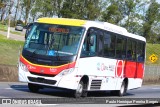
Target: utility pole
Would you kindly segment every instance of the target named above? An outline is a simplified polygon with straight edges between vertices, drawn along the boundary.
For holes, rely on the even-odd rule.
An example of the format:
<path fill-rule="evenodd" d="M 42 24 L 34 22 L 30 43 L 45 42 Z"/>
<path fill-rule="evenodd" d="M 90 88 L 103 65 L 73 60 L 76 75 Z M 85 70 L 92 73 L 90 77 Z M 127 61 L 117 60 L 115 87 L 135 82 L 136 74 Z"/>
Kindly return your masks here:
<path fill-rule="evenodd" d="M 9 10 L 8 23 L 8 28 L 7 35 L 7 39 L 9 39 L 10 35 L 10 23 L 11 11 L 11 0 L 9 0 Z"/>

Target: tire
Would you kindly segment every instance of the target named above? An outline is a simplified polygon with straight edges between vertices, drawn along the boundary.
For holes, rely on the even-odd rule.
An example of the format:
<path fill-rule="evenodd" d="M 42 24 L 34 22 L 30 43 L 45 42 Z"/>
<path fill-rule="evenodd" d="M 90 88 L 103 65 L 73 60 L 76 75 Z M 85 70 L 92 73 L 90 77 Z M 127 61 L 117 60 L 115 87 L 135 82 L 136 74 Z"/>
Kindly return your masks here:
<path fill-rule="evenodd" d="M 87 84 L 84 84 L 84 89 L 83 90 L 82 97 L 87 97 L 88 93 L 87 88 Z"/>
<path fill-rule="evenodd" d="M 120 96 L 120 97 L 125 95 L 127 90 L 127 85 L 126 87 L 127 84 L 123 81 L 122 85 L 121 86 L 120 90 L 117 91 L 118 96 Z"/>
<path fill-rule="evenodd" d="M 28 83 L 28 87 L 31 92 L 37 93 L 39 90 L 41 88 L 37 85 L 30 83 Z"/>
<path fill-rule="evenodd" d="M 85 84 L 82 82 L 84 81 L 80 81 L 77 88 L 74 92 L 74 97 L 77 98 L 83 97 L 87 97 L 87 92 L 85 88 L 84 90 Z"/>
<path fill-rule="evenodd" d="M 127 90 L 127 85 L 126 87 L 127 84 L 123 81 L 122 85 L 121 86 L 120 90 L 115 90 L 110 92 L 111 94 L 112 95 L 121 97 L 125 95 Z"/>

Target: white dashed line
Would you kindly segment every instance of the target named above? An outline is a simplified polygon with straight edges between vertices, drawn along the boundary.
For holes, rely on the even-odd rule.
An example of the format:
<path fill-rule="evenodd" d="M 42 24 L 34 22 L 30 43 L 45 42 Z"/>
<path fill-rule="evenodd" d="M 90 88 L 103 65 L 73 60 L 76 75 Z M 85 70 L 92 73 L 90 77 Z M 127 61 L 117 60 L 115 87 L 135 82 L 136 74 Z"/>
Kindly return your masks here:
<path fill-rule="evenodd" d="M 17 89 L 22 90 L 25 89 L 29 89 L 26 87 L 27 88 L 17 87 L 15 88 L 3 88 L 8 90 Z"/>
<path fill-rule="evenodd" d="M 33 105 L 36 106 L 55 106 L 59 104 L 35 104 L 37 105 Z"/>
<path fill-rule="evenodd" d="M 151 89 L 160 90 L 160 88 L 153 88 Z"/>

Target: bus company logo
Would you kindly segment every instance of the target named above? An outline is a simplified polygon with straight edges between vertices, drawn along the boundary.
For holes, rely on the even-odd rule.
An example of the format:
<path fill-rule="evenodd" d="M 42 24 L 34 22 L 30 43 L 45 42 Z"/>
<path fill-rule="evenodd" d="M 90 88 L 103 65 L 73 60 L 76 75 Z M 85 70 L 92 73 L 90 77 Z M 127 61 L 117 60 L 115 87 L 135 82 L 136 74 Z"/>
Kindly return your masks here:
<path fill-rule="evenodd" d="M 109 69 L 108 67 L 109 71 L 114 71 L 115 69 L 115 65 L 109 65 Z"/>
<path fill-rule="evenodd" d="M 116 64 L 116 69 L 115 73 L 116 77 L 122 77 L 123 75 L 124 63 L 122 60 L 118 60 Z"/>
<path fill-rule="evenodd" d="M 56 72 L 57 70 L 58 69 L 52 68 L 50 68 L 50 72 Z"/>
<path fill-rule="evenodd" d="M 40 73 L 44 73 L 44 70 L 42 69 L 41 68 Z"/>
<path fill-rule="evenodd" d="M 97 70 L 102 71 L 108 70 L 108 67 L 103 63 L 97 63 Z"/>
<path fill-rule="evenodd" d="M 28 70 L 29 69 L 33 69 L 31 70 L 35 69 L 34 70 L 37 68 L 31 65 L 27 65 Z"/>

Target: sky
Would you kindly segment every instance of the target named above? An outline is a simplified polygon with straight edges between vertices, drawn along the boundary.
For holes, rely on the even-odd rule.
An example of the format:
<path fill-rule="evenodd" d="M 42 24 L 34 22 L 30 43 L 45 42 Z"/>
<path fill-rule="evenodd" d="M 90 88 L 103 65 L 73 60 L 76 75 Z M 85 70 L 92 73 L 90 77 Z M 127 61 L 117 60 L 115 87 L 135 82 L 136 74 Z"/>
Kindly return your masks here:
<path fill-rule="evenodd" d="M 160 0 L 156 0 L 156 1 L 160 3 Z"/>
<path fill-rule="evenodd" d="M 15 2 L 14 4 L 16 4 L 17 0 L 11 0 Z M 20 15 L 20 13 L 18 13 L 17 18 L 20 19 L 18 18 Z M 160 0 L 155 0 L 159 3 L 160 3 Z M 15 11 L 15 7 L 14 9 L 12 11 Z M 13 13 L 15 12 L 11 12 Z M 13 14 L 13 16 L 14 16 L 14 15 Z M 23 16 L 22 17 L 23 19 Z"/>

